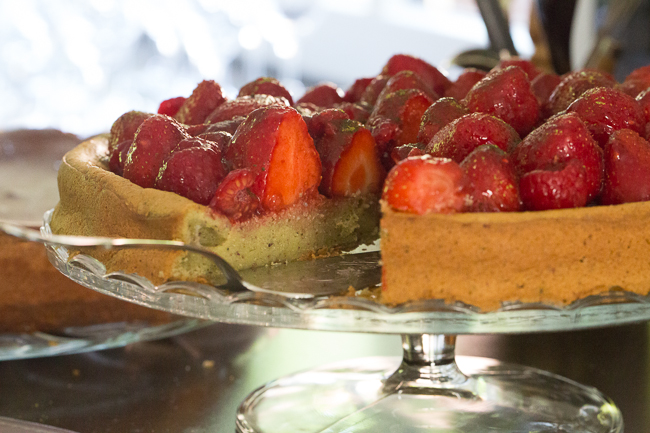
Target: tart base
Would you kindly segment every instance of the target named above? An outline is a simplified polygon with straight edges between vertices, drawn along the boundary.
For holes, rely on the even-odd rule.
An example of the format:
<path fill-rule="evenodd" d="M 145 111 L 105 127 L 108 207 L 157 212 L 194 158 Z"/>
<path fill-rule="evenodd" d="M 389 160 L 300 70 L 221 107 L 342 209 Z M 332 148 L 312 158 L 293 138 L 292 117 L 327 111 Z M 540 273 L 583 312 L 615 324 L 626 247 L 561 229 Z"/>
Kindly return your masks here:
<path fill-rule="evenodd" d="M 486 311 L 495 310 L 510 302 L 535 303 L 563 306 L 582 298 L 612 290 L 624 290 L 644 295 L 650 292 L 650 202 L 535 212 L 503 213 L 432 214 L 421 216 L 395 212 L 382 203 L 381 237 L 383 272 L 381 302 L 393 304 L 425 299 L 443 299 L 450 303 L 459 301 Z"/>

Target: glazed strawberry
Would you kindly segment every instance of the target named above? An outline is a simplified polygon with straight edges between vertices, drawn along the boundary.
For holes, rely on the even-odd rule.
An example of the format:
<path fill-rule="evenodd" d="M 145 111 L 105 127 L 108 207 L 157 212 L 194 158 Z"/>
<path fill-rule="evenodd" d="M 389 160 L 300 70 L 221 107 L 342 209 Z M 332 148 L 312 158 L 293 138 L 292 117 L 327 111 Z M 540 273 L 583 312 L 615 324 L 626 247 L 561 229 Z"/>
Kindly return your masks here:
<path fill-rule="evenodd" d="M 639 105 L 643 111 L 646 123 L 650 123 L 650 88 L 642 92 L 637 95 L 636 100 Z"/>
<path fill-rule="evenodd" d="M 257 109 L 250 114 L 237 130 L 225 154 L 225 161 L 234 169 L 249 168 L 255 176 L 255 182 L 251 188 L 254 194 L 260 198 L 261 207 L 266 210 L 275 211 L 282 209 L 316 192 L 321 178 L 321 162 L 302 116 L 293 108 L 274 105 Z"/>
<path fill-rule="evenodd" d="M 110 129 L 109 150 L 114 149 L 117 145 L 126 141 L 132 141 L 140 125 L 147 119 L 152 116 L 152 114 L 139 111 L 129 111 L 119 117 L 113 124 Z"/>
<path fill-rule="evenodd" d="M 322 179 L 318 190 L 327 197 L 342 196 L 351 196 L 359 194 L 376 193 L 380 192 L 385 175 L 384 169 L 380 162 L 374 139 L 369 131 L 358 122 L 343 118 L 331 119 L 328 126 L 323 128 L 324 132 L 314 141 L 322 163 Z"/>
<path fill-rule="evenodd" d="M 602 204 L 615 204 L 650 200 L 650 143 L 635 132 L 624 129 L 613 133 L 604 150 L 605 158 L 605 182 L 602 200 Z"/>
<path fill-rule="evenodd" d="M 507 152 L 520 142 L 520 137 L 512 127 L 497 117 L 482 113 L 470 113 L 455 120 L 444 127 L 431 139 L 425 148 L 425 152 L 433 156 L 449 158 L 459 163 L 463 161 L 474 149 L 485 144 L 492 144 Z"/>
<path fill-rule="evenodd" d="M 293 105 L 293 99 L 290 93 L 277 79 L 269 77 L 261 77 L 253 81 L 242 86 L 238 94 L 238 97 L 244 96 L 263 95 L 268 95 L 285 98 L 289 103 L 289 105 Z"/>
<path fill-rule="evenodd" d="M 320 83 L 320 84 L 310 87 L 301 98 L 296 101 L 297 104 L 307 103 L 311 103 L 319 107 L 324 108 L 333 106 L 334 104 L 343 102 L 343 91 L 334 84 L 332 83 Z"/>
<path fill-rule="evenodd" d="M 524 209 L 536 211 L 554 209 L 572 208 L 585 206 L 589 199 L 589 192 L 590 188 L 586 179 L 586 169 L 576 158 L 562 163 L 555 164 L 544 169 L 534 170 L 523 175 L 520 180 L 519 187 L 520 195 Z"/>
<path fill-rule="evenodd" d="M 600 146 L 604 147 L 613 131 L 622 129 L 630 129 L 640 134 L 644 133 L 646 121 L 643 110 L 637 101 L 632 97 L 620 91 L 610 88 L 599 87 L 587 90 L 567 108 L 566 112 L 575 112 L 583 121 Z"/>
<path fill-rule="evenodd" d="M 470 89 L 478 82 L 486 76 L 487 72 L 472 68 L 466 68 L 445 92 L 444 96 L 453 98 L 459 101 L 465 98 Z"/>
<path fill-rule="evenodd" d="M 341 110 L 345 112 L 351 120 L 355 120 L 361 123 L 366 123 L 370 115 L 370 112 L 360 105 L 355 103 L 347 102 L 333 104 L 333 108 Z"/>
<path fill-rule="evenodd" d="M 163 114 L 172 117 L 176 115 L 182 105 L 183 105 L 187 98 L 181 96 L 178 97 L 172 98 L 162 101 L 158 109 L 157 114 Z"/>
<path fill-rule="evenodd" d="M 454 98 L 447 97 L 436 100 L 422 115 L 420 126 L 417 137 L 417 141 L 425 148 L 436 133 L 446 125 L 468 113 L 468 110 Z"/>
<path fill-rule="evenodd" d="M 554 165 L 567 162 L 576 158 L 584 167 L 586 171 L 586 176 L 585 180 L 589 190 L 589 200 L 596 198 L 601 191 L 603 175 L 603 161 L 602 150 L 592 137 L 589 130 L 576 113 L 567 113 L 553 117 L 532 132 L 512 150 L 512 160 L 520 176 L 534 170 L 542 170 Z"/>
<path fill-rule="evenodd" d="M 232 137 L 229 133 L 222 132 L 212 133 L 202 134 L 202 136 L 183 138 L 172 150 L 172 154 L 179 151 L 192 148 L 201 147 L 210 149 L 219 154 L 220 158 Z M 208 137 L 212 137 L 211 141 Z"/>
<path fill-rule="evenodd" d="M 205 133 L 209 133 L 222 131 L 229 133 L 233 136 L 237 129 L 245 119 L 246 117 L 238 116 L 231 119 L 210 124 L 206 124 L 206 126 L 198 135 Z"/>
<path fill-rule="evenodd" d="M 174 118 L 181 123 L 188 125 L 202 124 L 211 112 L 218 106 L 222 104 L 226 100 L 223 95 L 221 87 L 215 82 L 211 80 L 205 80 L 198 84 L 191 94 L 179 109 Z"/>
<path fill-rule="evenodd" d="M 541 115 L 541 119 L 547 119 L 550 115 L 549 100 L 552 93 L 562 80 L 561 76 L 553 73 L 539 73 L 531 82 L 531 88 L 537 99 L 540 107 Z"/>
<path fill-rule="evenodd" d="M 580 70 L 566 74 L 561 81 L 556 87 L 549 98 L 548 107 L 548 115 L 554 115 L 566 110 L 571 103 L 589 89 L 597 87 L 614 87 L 615 81 L 611 75 L 600 71 L 590 70 Z"/>
<path fill-rule="evenodd" d="M 398 54 L 391 57 L 387 62 L 383 68 L 381 74 L 389 76 L 392 76 L 403 70 L 413 71 L 423 79 L 423 81 L 429 85 L 437 95 L 444 95 L 447 88 L 451 87 L 451 81 L 434 66 L 423 60 L 413 56 L 402 54 Z"/>
<path fill-rule="evenodd" d="M 310 136 L 315 140 L 318 140 L 324 136 L 337 134 L 337 125 L 344 121 L 350 120 L 349 116 L 345 111 L 338 109 L 331 108 L 320 111 L 306 120 Z"/>
<path fill-rule="evenodd" d="M 367 123 L 373 135 L 382 154 L 382 162 L 390 164 L 385 168 L 390 168 L 392 164 L 389 155 L 393 148 L 400 145 L 416 142 L 422 116 L 429 106 L 433 103 L 432 99 L 417 89 L 407 89 L 388 94 L 382 100 L 378 101 Z"/>
<path fill-rule="evenodd" d="M 218 131 L 214 132 L 208 132 L 201 134 L 196 137 L 206 142 L 209 147 L 213 147 L 219 151 L 220 155 L 223 155 L 228 147 L 232 139 L 232 134 L 225 131 Z M 178 145 L 176 149 L 180 148 Z"/>
<path fill-rule="evenodd" d="M 466 186 L 466 179 L 462 168 L 452 160 L 444 158 L 435 158 L 428 155 L 409 158 L 402 161 L 389 172 L 385 182 L 382 197 L 388 206 L 394 210 L 421 215 L 432 213 L 453 213 L 462 211 L 466 200 L 466 195 L 464 191 Z"/>
<path fill-rule="evenodd" d="M 616 86 L 616 88 L 633 97 L 637 97 L 636 96 L 650 87 L 650 65 L 635 69 L 626 77 L 624 81 Z"/>
<path fill-rule="evenodd" d="M 367 107 L 370 111 L 374 107 L 381 92 L 385 86 L 388 81 L 390 77 L 386 75 L 378 75 L 372 79 L 372 80 L 367 86 L 361 96 L 359 102 L 362 106 Z"/>
<path fill-rule="evenodd" d="M 503 59 L 495 66 L 491 72 L 501 70 L 506 68 L 510 66 L 516 66 L 521 68 L 527 75 L 530 81 L 534 80 L 542 72 L 532 61 L 516 57 L 508 57 L 510 58 Z"/>
<path fill-rule="evenodd" d="M 254 110 L 261 107 L 275 105 L 286 106 L 290 105 L 286 98 L 262 94 L 248 96 L 241 96 L 225 102 L 221 104 L 207 116 L 204 123 L 216 123 L 231 120 L 238 117 L 246 117 Z"/>
<path fill-rule="evenodd" d="M 536 124 L 540 115 L 539 105 L 535 96 L 532 91 L 529 79 L 524 71 L 516 66 L 512 66 L 489 74 L 469 91 L 463 102 L 470 112 L 480 112 L 490 114 L 500 118 L 513 127 L 522 138 L 531 131 Z"/>
<path fill-rule="evenodd" d="M 138 130 L 131 146 L 124 164 L 123 177 L 144 188 L 154 187 L 155 181 L 162 164 L 179 142 L 188 136 L 181 125 L 170 117 L 163 115 L 154 115 L 143 122 Z"/>
<path fill-rule="evenodd" d="M 518 189 L 518 180 L 513 167 L 506 152 L 493 145 L 483 145 L 478 147 L 467 156 L 460 165 L 468 180 L 468 195 L 470 199 L 466 210 L 473 212 L 511 212 L 520 210 L 520 201 Z"/>
<path fill-rule="evenodd" d="M 409 157 L 422 156 L 426 154 L 420 144 L 406 144 L 393 148 L 390 154 L 391 159 L 395 165 L 396 164 L 405 159 Z"/>
<path fill-rule="evenodd" d="M 117 175 L 122 176 L 125 162 L 130 148 L 133 142 L 132 140 L 128 140 L 120 143 L 116 146 L 110 149 L 109 150 L 109 170 Z"/>
<path fill-rule="evenodd" d="M 389 78 L 389 79 L 379 95 L 378 100 L 382 99 L 389 94 L 400 90 L 415 89 L 422 91 L 426 95 L 434 101 L 439 99 L 439 95 L 414 72 L 412 71 L 405 70 L 397 73 Z"/>
<path fill-rule="evenodd" d="M 220 153 L 209 147 L 200 146 L 189 147 L 174 151 L 165 162 L 161 168 L 155 182 L 155 187 L 161 190 L 173 192 L 202 205 L 209 205 L 219 184 L 226 174 L 226 170 L 222 162 Z"/>
<path fill-rule="evenodd" d="M 233 222 L 245 220 L 251 217 L 258 209 L 260 205 L 260 200 L 252 191 L 253 184 L 255 183 L 255 174 L 250 170 L 245 168 L 230 171 L 218 186 L 212 199 L 209 204 L 210 208 L 226 216 Z"/>
<path fill-rule="evenodd" d="M 373 77 L 369 77 L 367 78 L 362 78 L 356 79 L 353 83 L 345 92 L 343 99 L 344 102 L 356 103 L 360 102 L 362 96 L 369 84 L 373 81 Z"/>

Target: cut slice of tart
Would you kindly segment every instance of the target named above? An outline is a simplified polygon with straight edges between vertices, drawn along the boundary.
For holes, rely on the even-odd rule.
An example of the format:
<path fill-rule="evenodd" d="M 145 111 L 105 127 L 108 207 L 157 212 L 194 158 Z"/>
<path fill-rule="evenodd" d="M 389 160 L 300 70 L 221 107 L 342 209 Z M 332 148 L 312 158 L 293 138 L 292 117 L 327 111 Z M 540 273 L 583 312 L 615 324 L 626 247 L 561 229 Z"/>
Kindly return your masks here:
<path fill-rule="evenodd" d="M 210 249 L 221 256 L 238 270 L 336 252 L 374 241 L 378 235 L 379 210 L 376 195 L 335 198 L 314 194 L 280 210 L 257 215 L 243 221 L 233 221 L 209 207 L 201 205 L 174 193 L 151 188 L 143 188 L 108 170 L 108 136 L 98 136 L 82 143 L 64 156 L 58 175 L 60 201 L 56 207 L 51 224 L 53 232 L 59 234 L 176 240 Z M 157 284 L 172 280 L 208 282 L 218 280 L 220 273 L 216 266 L 207 260 L 194 254 L 154 250 L 137 250 L 88 252 L 105 263 L 108 271 L 123 271 L 140 275 Z"/>

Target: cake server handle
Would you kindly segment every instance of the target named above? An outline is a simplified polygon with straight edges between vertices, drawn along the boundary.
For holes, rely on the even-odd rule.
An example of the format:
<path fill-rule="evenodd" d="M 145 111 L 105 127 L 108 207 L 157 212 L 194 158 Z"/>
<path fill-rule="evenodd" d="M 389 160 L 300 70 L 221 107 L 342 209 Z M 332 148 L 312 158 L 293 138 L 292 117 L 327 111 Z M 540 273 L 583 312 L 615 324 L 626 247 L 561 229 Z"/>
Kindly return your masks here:
<path fill-rule="evenodd" d="M 206 249 L 190 245 L 179 241 L 164 240 L 96 237 L 44 234 L 39 231 L 25 227 L 4 222 L 0 222 L 0 231 L 6 234 L 23 240 L 66 247 L 102 247 L 106 249 L 131 249 L 147 247 L 153 247 L 161 249 L 193 252 L 201 255 L 213 261 L 223 273 L 227 282 L 216 287 L 217 289 L 225 290 L 231 293 L 247 291 L 265 291 L 252 284 L 247 283 L 231 265 L 218 255 Z"/>

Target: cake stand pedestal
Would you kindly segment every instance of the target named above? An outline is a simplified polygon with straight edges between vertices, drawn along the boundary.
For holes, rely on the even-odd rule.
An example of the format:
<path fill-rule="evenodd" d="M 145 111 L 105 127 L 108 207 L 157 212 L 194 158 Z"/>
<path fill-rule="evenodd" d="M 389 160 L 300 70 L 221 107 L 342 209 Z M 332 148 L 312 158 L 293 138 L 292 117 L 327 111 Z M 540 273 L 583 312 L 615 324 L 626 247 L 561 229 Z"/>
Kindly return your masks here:
<path fill-rule="evenodd" d="M 623 432 L 623 421 L 620 413 L 613 403 L 596 390 L 544 371 L 515 365 L 503 364 L 491 359 L 472 357 L 454 357 L 455 336 L 425 334 L 402 336 L 404 354 L 401 360 L 394 358 L 369 358 L 340 363 L 288 376 L 272 382 L 253 392 L 240 406 L 237 416 L 237 431 L 242 433 L 309 432 L 459 432 L 468 433 L 492 431 L 505 432 Z"/>

